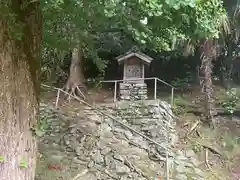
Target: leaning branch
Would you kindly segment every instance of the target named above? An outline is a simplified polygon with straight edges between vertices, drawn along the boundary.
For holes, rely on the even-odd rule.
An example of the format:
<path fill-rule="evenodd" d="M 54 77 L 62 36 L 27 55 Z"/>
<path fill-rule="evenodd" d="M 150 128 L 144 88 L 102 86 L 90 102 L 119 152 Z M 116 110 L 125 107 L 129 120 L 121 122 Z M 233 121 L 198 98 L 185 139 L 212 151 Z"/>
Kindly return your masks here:
<path fill-rule="evenodd" d="M 215 177 L 219 180 L 223 179 L 219 177 L 212 169 L 209 163 L 208 157 L 208 153 L 209 151 L 206 147 L 205 152 L 205 163 L 207 167 Z"/>
<path fill-rule="evenodd" d="M 203 147 L 209 150 L 215 154 L 217 154 L 223 157 L 225 157 L 223 153 L 217 148 L 212 145 L 211 145 L 207 143 L 202 142 L 198 142 L 198 144 L 199 144 Z"/>

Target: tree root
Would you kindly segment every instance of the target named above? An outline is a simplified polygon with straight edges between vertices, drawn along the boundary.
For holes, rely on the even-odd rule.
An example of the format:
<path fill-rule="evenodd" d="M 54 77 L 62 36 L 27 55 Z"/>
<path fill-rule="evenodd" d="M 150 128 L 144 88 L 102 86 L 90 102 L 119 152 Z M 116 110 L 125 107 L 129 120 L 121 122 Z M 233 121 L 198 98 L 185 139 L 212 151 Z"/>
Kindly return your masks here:
<path fill-rule="evenodd" d="M 79 97 L 83 98 L 84 101 L 86 98 L 80 88 L 79 85 L 75 85 L 77 84 L 73 85 L 70 87 L 67 85 L 64 87 L 63 86 L 63 90 L 69 93 L 70 95 L 69 94 L 67 99 L 69 102 L 69 104 L 71 100 L 71 96 L 77 97 L 81 96 Z"/>
<path fill-rule="evenodd" d="M 55 108 L 59 107 L 58 106 L 59 101 L 60 97 L 60 93 L 63 92 L 68 92 L 66 93 L 68 94 L 64 93 L 65 97 L 67 96 L 67 99 L 70 104 L 72 98 L 75 99 L 81 99 L 86 100 L 86 96 L 84 94 L 81 90 L 79 86 L 74 86 L 71 88 L 64 86 L 61 90 L 59 89 L 58 88 L 57 95 L 55 103 Z"/>

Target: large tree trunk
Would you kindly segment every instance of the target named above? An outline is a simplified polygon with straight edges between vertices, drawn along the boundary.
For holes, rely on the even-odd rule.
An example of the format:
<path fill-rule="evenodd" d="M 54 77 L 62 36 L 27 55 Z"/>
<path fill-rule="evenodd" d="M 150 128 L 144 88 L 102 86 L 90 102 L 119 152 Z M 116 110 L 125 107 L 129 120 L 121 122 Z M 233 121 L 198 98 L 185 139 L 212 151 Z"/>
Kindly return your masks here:
<path fill-rule="evenodd" d="M 8 12 L 15 13 L 16 17 L 14 20 L 9 17 L 2 18 L 0 13 L 0 63 L 1 67 L 0 72 L 0 84 L 1 88 L 0 93 L 0 156 L 5 160 L 0 165 L 0 180 L 33 180 L 35 175 L 36 155 L 37 147 L 35 138 L 32 134 L 31 129 L 37 122 L 38 101 L 39 85 L 37 76 L 38 60 L 40 53 L 40 46 L 42 34 L 41 28 L 42 24 L 41 19 L 42 21 L 40 6 L 36 1 L 25 6 L 22 6 L 25 1 L 14 0 L 16 1 L 5 0 L 5 6 L 11 11 L 5 11 Z M 12 32 L 10 31 L 11 25 L 18 23 L 22 25 L 20 29 L 16 29 Z M 15 36 L 17 32 L 21 32 L 21 39 L 17 39 Z M 0 6 L 3 5 L 1 1 Z"/>
<path fill-rule="evenodd" d="M 69 76 L 66 84 L 64 88 L 68 91 L 70 91 L 71 94 L 76 95 L 77 95 L 76 92 L 81 93 L 80 87 L 83 87 L 85 90 L 84 82 L 85 80 L 83 72 L 83 54 L 80 48 L 74 48 L 72 52 L 72 58 L 70 67 Z M 84 94 L 79 94 L 82 95 Z"/>

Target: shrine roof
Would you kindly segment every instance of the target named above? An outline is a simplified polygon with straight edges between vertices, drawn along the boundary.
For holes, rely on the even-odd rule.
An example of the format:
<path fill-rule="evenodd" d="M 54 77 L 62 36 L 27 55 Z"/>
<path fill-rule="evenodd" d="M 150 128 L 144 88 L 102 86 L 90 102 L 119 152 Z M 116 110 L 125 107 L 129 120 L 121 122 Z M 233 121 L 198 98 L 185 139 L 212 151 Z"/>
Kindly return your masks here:
<path fill-rule="evenodd" d="M 121 55 L 117 57 L 116 58 L 119 63 L 128 59 L 132 57 L 137 57 L 143 61 L 149 64 L 150 64 L 153 59 L 153 58 L 150 57 L 143 53 L 139 52 L 127 52 L 126 54 L 122 55 Z"/>

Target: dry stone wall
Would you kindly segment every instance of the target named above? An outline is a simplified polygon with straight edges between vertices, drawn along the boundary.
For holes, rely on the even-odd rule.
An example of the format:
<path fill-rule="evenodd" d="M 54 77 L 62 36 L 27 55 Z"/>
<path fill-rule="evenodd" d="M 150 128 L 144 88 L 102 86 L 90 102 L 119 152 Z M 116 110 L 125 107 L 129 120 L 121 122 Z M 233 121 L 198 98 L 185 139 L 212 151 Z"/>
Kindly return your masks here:
<path fill-rule="evenodd" d="M 144 83 L 138 83 L 134 84 L 126 83 L 120 83 L 120 99 L 123 100 L 146 100 L 148 98 L 147 95 L 147 85 Z"/>
<path fill-rule="evenodd" d="M 71 174 L 71 178 L 76 178 L 76 180 L 110 180 L 114 179 L 123 180 L 153 180 L 165 177 L 166 153 L 168 148 L 169 164 L 170 170 L 174 180 L 178 179 L 187 180 L 188 176 L 184 173 L 188 166 L 191 168 L 191 173 L 197 162 L 189 163 L 189 159 L 185 154 L 172 152 L 171 148 L 178 140 L 175 130 L 176 122 L 170 106 L 168 103 L 161 101 L 142 101 L 138 103 L 134 102 L 119 102 L 114 109 L 112 105 L 104 106 L 100 106 L 101 110 L 110 114 L 120 121 L 148 137 L 157 142 L 160 146 L 153 143 L 138 135 L 131 130 L 122 126 L 117 122 L 105 116 L 98 114 L 88 107 L 84 111 L 84 116 L 78 115 L 70 118 L 66 116 L 60 115 L 51 110 L 50 106 L 42 105 L 41 111 L 43 116 L 52 118 L 47 118 L 48 127 L 45 134 L 40 140 L 40 152 L 44 153 L 48 149 L 54 152 L 54 159 L 58 153 L 58 158 L 66 164 L 67 171 Z M 36 179 L 43 180 L 47 180 L 39 173 Z M 201 176 L 197 176 L 198 180 L 201 180 Z"/>

